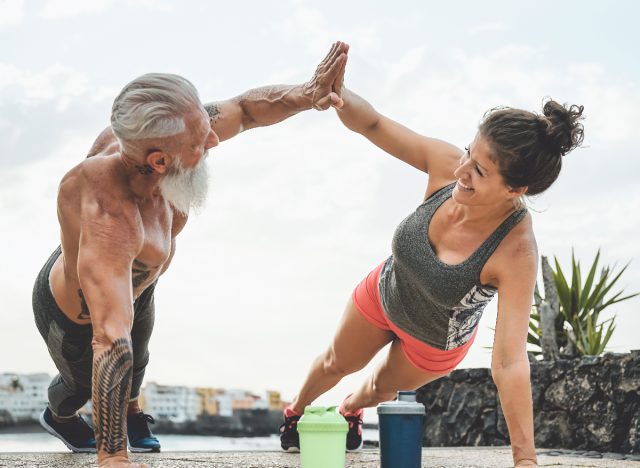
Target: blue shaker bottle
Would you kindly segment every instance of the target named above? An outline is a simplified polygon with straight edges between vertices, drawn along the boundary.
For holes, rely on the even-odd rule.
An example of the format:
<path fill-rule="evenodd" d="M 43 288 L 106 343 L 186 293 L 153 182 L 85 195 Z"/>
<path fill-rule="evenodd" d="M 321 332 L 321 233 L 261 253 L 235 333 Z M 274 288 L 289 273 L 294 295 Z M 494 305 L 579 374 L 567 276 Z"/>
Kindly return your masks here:
<path fill-rule="evenodd" d="M 379 419 L 379 435 L 381 468 L 421 468 L 422 444 L 425 409 L 424 405 L 416 402 L 416 391 L 398 391 L 397 401 L 380 403 L 377 407 L 377 411 Z"/>

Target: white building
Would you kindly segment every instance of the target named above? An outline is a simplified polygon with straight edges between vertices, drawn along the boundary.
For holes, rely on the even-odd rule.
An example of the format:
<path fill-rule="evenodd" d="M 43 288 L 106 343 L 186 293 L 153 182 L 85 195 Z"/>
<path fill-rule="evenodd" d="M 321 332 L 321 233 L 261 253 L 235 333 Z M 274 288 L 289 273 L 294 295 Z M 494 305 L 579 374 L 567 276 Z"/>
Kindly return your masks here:
<path fill-rule="evenodd" d="M 221 393 L 216 395 L 215 399 L 217 403 L 218 407 L 218 415 L 225 417 L 231 417 L 233 414 L 233 403 L 232 399 L 230 395 L 226 393 Z"/>
<path fill-rule="evenodd" d="M 150 382 L 141 390 L 142 398 L 141 402 L 145 413 L 147 413 L 159 419 L 164 419 L 179 423 L 187 421 L 196 420 L 200 407 L 200 399 L 195 389 L 182 386 L 165 386 Z"/>
<path fill-rule="evenodd" d="M 51 380 L 50 376 L 44 373 L 32 374 L 24 374 L 2 373 L 0 376 L 0 408 L 8 411 L 16 422 L 31 420 L 37 420 L 40 414 L 44 409 L 48 402 L 48 386 Z"/>

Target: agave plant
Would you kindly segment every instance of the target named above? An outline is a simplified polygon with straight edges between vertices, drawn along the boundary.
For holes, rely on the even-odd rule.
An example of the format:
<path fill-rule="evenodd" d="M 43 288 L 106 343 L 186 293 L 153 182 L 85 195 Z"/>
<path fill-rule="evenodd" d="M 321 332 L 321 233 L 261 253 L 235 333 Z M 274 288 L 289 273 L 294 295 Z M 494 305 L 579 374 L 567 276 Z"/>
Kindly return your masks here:
<path fill-rule="evenodd" d="M 584 355 L 598 355 L 603 353 L 615 329 L 615 315 L 605 320 L 600 320 L 600 315 L 604 309 L 612 305 L 636 297 L 639 293 L 623 296 L 624 289 L 611 295 L 611 290 L 628 267 L 628 263 L 616 274 L 615 267 L 603 266 L 597 280 L 596 275 L 601 254 L 599 250 L 583 283 L 580 263 L 576 261 L 573 251 L 571 262 L 571 282 L 569 283 L 556 257 L 554 258 L 556 270 L 551 269 L 554 284 L 557 291 L 558 314 L 555 320 L 556 342 L 562 354 L 570 356 L 577 354 Z M 533 354 L 540 354 L 542 345 L 541 317 L 540 313 L 544 303 L 550 298 L 543 299 L 540 295 L 536 284 L 534 308 L 531 315 L 528 342 L 538 348 Z M 547 295 L 550 288 L 545 288 Z"/>

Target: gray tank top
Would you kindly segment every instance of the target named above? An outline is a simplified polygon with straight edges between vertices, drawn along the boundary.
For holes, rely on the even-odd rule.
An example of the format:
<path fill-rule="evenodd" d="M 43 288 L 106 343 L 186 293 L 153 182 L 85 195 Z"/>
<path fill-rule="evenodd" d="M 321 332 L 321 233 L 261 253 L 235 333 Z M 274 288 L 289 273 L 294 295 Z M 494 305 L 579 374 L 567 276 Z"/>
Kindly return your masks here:
<path fill-rule="evenodd" d="M 469 258 L 456 265 L 448 265 L 439 260 L 428 239 L 429 224 L 436 210 L 451 196 L 455 182 L 437 191 L 400 223 L 395 232 L 392 245 L 392 255 L 386 260 L 381 272 L 378 286 L 384 312 L 395 325 L 412 336 L 429 345 L 441 350 L 450 350 L 465 344 L 473 335 L 485 307 L 498 290 L 494 287 L 480 284 L 480 274 L 486 262 L 507 234 L 526 215 L 526 208 L 516 210 L 493 232 Z"/>

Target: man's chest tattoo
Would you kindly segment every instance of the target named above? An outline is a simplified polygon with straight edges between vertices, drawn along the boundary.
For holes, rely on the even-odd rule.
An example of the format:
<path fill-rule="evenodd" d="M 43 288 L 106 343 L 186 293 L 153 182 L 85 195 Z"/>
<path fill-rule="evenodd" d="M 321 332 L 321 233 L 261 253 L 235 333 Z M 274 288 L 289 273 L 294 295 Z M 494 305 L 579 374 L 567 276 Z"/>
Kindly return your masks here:
<path fill-rule="evenodd" d="M 137 260 L 134 259 L 132 269 L 132 283 L 133 289 L 139 288 L 149 278 L 151 271 L 147 265 Z M 77 318 L 79 320 L 86 320 L 90 319 L 90 311 L 84 296 L 82 289 L 78 289 L 78 294 L 80 301 L 81 311 Z"/>
<path fill-rule="evenodd" d="M 85 320 L 90 319 L 90 312 L 85 299 L 84 296 L 82 289 L 78 289 L 78 294 L 80 299 L 81 311 L 79 315 L 77 317 L 78 320 Z"/>
<path fill-rule="evenodd" d="M 142 285 L 150 276 L 150 270 L 148 266 L 138 260 L 134 260 L 132 268 L 132 285 L 135 290 Z"/>

